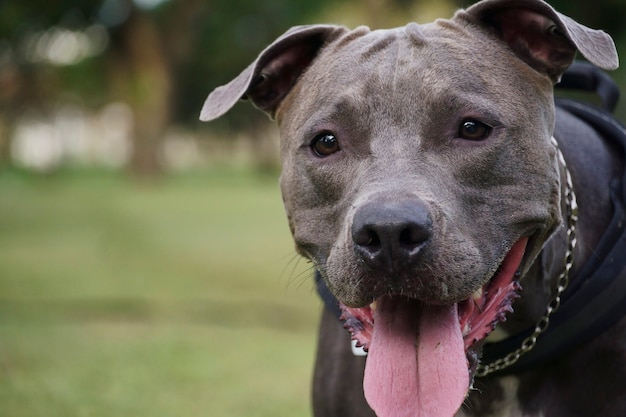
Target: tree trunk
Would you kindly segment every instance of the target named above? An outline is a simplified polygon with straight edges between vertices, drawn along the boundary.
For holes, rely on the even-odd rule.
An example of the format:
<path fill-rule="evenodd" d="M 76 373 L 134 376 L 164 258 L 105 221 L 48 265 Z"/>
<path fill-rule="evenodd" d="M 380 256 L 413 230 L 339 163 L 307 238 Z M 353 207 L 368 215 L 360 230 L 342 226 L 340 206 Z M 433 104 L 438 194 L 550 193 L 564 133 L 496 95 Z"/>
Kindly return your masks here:
<path fill-rule="evenodd" d="M 127 102 L 132 107 L 134 114 L 133 150 L 129 168 L 131 172 L 142 177 L 153 177 L 161 173 L 163 168 L 160 156 L 161 146 L 165 132 L 171 120 L 172 77 L 163 43 L 160 38 L 157 26 L 149 14 L 134 9 L 129 18 L 115 33 L 113 39 L 113 66 L 111 74 L 117 97 Z"/>

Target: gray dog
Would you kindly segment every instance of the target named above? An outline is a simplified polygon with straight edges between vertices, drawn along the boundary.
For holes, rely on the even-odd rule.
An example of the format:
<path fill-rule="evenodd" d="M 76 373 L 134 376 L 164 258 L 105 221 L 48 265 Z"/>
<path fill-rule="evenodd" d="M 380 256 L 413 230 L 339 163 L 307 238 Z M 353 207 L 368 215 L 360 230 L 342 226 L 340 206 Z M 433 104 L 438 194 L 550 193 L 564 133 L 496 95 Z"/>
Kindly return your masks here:
<path fill-rule="evenodd" d="M 320 25 L 294 27 L 269 46 L 237 78 L 210 94 L 200 115 L 204 121 L 220 117 L 240 99 L 246 97 L 280 124 L 283 170 L 280 183 L 289 222 L 298 253 L 311 260 L 319 273 L 321 287 L 338 301 L 339 314 L 327 307 L 322 317 L 314 384 L 314 412 L 316 416 L 442 417 L 461 416 L 626 416 L 626 320 L 613 313 L 609 325 L 593 321 L 623 301 L 624 267 L 617 264 L 618 285 L 610 281 L 587 302 L 577 303 L 571 320 L 562 320 L 551 338 L 546 331 L 571 283 L 583 287 L 579 272 L 599 257 L 598 247 L 617 209 L 611 179 L 623 176 L 623 155 L 586 121 L 554 106 L 553 88 L 579 52 L 599 68 L 616 69 L 619 58 L 608 34 L 582 26 L 540 0 L 484 0 L 446 20 L 388 30 Z M 487 347 L 501 339 L 513 347 L 488 360 Z M 518 366 L 537 349 L 542 355 L 523 368 Z M 367 357 L 353 355 L 350 338 L 367 353 Z M 550 341 L 556 347 L 545 354 Z"/>

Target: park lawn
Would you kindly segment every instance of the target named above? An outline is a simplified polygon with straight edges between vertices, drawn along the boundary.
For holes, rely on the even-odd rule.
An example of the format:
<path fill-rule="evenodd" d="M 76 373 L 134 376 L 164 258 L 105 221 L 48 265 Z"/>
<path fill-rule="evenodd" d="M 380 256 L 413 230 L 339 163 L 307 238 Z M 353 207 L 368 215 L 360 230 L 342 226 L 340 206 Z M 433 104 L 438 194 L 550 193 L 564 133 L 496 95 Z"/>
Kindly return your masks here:
<path fill-rule="evenodd" d="M 284 215 L 276 177 L 245 171 L 223 170 L 172 177 L 147 183 L 132 181 L 117 173 L 66 172 L 44 177 L 10 171 L 0 172 L 0 416 L 234 416 L 309 416 L 309 393 L 319 302 L 313 289 L 309 264 L 296 256 Z"/>

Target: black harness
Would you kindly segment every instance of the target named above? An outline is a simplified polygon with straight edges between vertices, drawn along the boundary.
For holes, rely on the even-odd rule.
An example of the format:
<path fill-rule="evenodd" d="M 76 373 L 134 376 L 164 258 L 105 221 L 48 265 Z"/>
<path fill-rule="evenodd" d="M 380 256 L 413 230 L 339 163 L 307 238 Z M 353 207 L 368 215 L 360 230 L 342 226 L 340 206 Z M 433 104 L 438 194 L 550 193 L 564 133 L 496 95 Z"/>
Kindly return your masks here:
<path fill-rule="evenodd" d="M 604 333 L 626 314 L 626 171 L 619 177 L 614 178 L 608 183 L 613 210 L 613 217 L 594 250 L 594 254 L 571 280 L 561 299 L 561 307 L 551 316 L 549 327 L 539 338 L 535 347 L 520 358 L 515 364 L 497 372 L 501 374 L 515 373 L 550 360 Z M 591 125 L 601 136 L 612 142 L 626 161 L 626 129 L 611 116 L 619 96 L 619 90 L 611 78 L 603 72 L 589 64 L 576 62 L 564 75 L 558 87 L 596 93 L 602 101 L 603 109 L 569 99 L 556 98 L 555 105 Z M 487 364 L 505 356 L 519 347 L 524 340 L 533 332 L 534 327 L 499 342 L 484 343 L 482 361 Z M 338 302 L 326 285 L 320 274 L 316 271 L 315 278 L 316 288 L 326 307 L 339 319 L 341 314 Z"/>

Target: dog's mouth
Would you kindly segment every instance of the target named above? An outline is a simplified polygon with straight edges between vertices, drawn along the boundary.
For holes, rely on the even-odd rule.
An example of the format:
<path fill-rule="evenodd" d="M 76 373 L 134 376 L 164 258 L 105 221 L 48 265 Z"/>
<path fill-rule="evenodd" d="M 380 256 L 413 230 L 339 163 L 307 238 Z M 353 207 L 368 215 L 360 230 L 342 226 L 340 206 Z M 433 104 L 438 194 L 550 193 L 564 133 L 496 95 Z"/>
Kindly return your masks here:
<path fill-rule="evenodd" d="M 513 246 L 492 278 L 469 298 L 455 304 L 445 306 L 424 303 L 401 295 L 385 295 L 368 306 L 360 308 L 342 307 L 344 326 L 351 332 L 353 340 L 368 353 L 364 379 L 364 390 L 367 401 L 379 417 L 404 416 L 452 416 L 461 406 L 471 386 L 474 373 L 479 362 L 479 344 L 512 309 L 511 305 L 521 288 L 518 282 L 520 267 L 529 238 L 522 238 Z"/>

